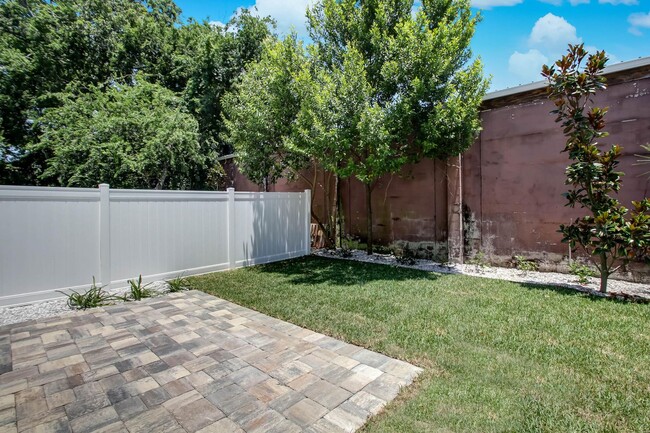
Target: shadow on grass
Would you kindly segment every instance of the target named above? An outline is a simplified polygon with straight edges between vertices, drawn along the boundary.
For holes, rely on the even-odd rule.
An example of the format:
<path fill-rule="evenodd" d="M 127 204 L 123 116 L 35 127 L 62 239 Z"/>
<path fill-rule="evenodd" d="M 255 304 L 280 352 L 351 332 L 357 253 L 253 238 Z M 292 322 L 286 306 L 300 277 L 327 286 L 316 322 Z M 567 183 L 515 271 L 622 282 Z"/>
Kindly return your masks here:
<path fill-rule="evenodd" d="M 263 272 L 277 274 L 287 278 L 291 283 L 306 285 L 331 284 L 341 286 L 351 286 L 380 281 L 388 282 L 392 281 L 425 280 L 434 281 L 461 274 L 455 273 L 438 273 L 389 265 L 315 256 L 308 256 L 294 259 L 262 265 L 258 268 Z M 529 290 L 545 290 L 568 296 L 579 296 L 587 298 L 593 301 L 606 301 L 620 303 L 650 303 L 647 299 L 629 295 L 603 296 L 599 292 L 575 285 L 569 287 L 529 282 L 511 282 L 522 288 Z M 486 278 L 484 277 L 466 276 L 469 278 Z"/>
<path fill-rule="evenodd" d="M 258 268 L 263 272 L 277 274 L 288 278 L 291 283 L 296 284 L 316 285 L 325 283 L 343 286 L 357 285 L 379 281 L 404 281 L 417 279 L 436 280 L 443 275 L 430 272 L 391 266 L 313 256 L 309 256 L 290 260 L 263 265 Z"/>
<path fill-rule="evenodd" d="M 531 290 L 543 290 L 550 291 L 564 295 L 575 296 L 580 296 L 596 302 L 601 301 L 605 301 L 619 303 L 637 303 L 646 304 L 650 303 L 650 300 L 633 295 L 621 294 L 617 293 L 613 294 L 602 294 L 598 291 L 578 286 L 567 287 L 552 285 L 548 285 L 533 283 L 517 283 L 520 287 Z"/>

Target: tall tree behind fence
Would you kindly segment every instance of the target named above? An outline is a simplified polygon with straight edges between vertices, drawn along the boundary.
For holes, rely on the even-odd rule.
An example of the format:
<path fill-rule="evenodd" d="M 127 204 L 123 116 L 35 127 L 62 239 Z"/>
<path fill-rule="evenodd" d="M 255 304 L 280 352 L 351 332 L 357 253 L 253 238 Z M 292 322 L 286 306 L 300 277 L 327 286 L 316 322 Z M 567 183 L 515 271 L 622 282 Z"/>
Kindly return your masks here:
<path fill-rule="evenodd" d="M 108 185 L 100 185 L 99 189 L 23 187 L 0 186 L 0 222 L 4 228 L 0 231 L 0 305 L 10 305 L 47 299 L 61 296 L 56 290 L 84 290 L 89 287 L 93 276 L 102 286 L 117 287 L 126 285 L 126 281 L 141 274 L 144 282 L 222 270 L 285 259 L 310 254 L 310 190 L 299 193 L 265 193 L 235 192 L 233 188 L 225 192 L 124 190 L 110 189 Z"/>

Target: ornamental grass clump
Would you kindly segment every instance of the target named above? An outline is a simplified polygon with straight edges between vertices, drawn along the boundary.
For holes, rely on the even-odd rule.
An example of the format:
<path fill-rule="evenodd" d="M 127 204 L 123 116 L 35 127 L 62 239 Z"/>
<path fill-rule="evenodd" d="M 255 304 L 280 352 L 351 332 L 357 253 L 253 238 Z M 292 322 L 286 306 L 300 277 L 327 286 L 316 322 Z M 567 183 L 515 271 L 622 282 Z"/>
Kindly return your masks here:
<path fill-rule="evenodd" d="M 548 93 L 557 108 L 551 112 L 557 115 L 556 122 L 561 123 L 564 134 L 567 138 L 565 149 L 572 163 L 566 169 L 566 184 L 573 187 L 565 195 L 569 207 L 579 206 L 589 211 L 588 215 L 575 219 L 570 225 L 561 225 L 562 242 L 568 242 L 574 251 L 579 245 L 590 255 L 600 275 L 600 291 L 606 294 L 608 277 L 631 259 L 650 261 L 650 199 L 646 198 L 638 202 L 632 202 L 634 209 L 630 212 L 613 196 L 621 189 L 623 172 L 617 171 L 622 148 L 613 144 L 608 151 L 597 141 L 609 134 L 604 131 L 607 109 L 593 106 L 592 96 L 598 91 L 606 89 L 606 80 L 602 73 L 608 59 L 602 50 L 590 56 L 581 45 L 569 45 L 567 54 L 550 66 L 544 65 L 542 74 L 549 82 Z"/>
<path fill-rule="evenodd" d="M 93 276 L 93 282 L 90 289 L 82 294 L 71 289 L 69 294 L 62 291 L 58 291 L 67 297 L 67 304 L 69 308 L 81 310 L 103 306 L 110 305 L 119 300 L 119 297 L 113 295 L 103 290 L 103 286 L 97 286 Z"/>

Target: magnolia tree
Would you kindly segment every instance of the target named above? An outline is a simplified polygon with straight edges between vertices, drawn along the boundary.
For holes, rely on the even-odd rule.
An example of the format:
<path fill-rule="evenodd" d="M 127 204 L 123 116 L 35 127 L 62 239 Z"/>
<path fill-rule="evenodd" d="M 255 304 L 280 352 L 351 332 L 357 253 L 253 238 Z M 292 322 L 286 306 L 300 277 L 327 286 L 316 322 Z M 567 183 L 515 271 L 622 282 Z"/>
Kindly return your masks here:
<path fill-rule="evenodd" d="M 606 293 L 609 276 L 620 268 L 621 264 L 635 258 L 648 261 L 650 257 L 650 198 L 634 203 L 632 213 L 622 206 L 614 196 L 621 188 L 623 173 L 617 170 L 622 147 L 615 145 L 603 150 L 597 140 L 608 135 L 604 130 L 606 109 L 593 106 L 592 96 L 598 91 L 607 88 L 602 73 L 608 59 L 602 50 L 589 56 L 582 45 L 569 45 L 568 53 L 550 67 L 545 65 L 541 74 L 549 81 L 549 96 L 557 108 L 551 112 L 557 115 L 556 122 L 561 123 L 567 142 L 564 150 L 572 162 L 566 169 L 566 183 L 574 188 L 566 193 L 567 205 L 572 208 L 577 205 L 589 211 L 589 215 L 575 219 L 574 223 L 559 226 L 563 237 L 562 242 L 568 242 L 574 251 L 579 245 L 591 256 L 600 273 L 600 291 Z"/>
<path fill-rule="evenodd" d="M 292 57 L 301 61 L 266 64 L 265 74 L 256 70 L 260 67 L 251 65 L 249 78 L 256 74 L 259 84 L 249 82 L 244 86 L 259 89 L 260 96 L 252 95 L 254 103 L 243 101 L 242 96 L 251 92 L 240 88 L 238 104 L 250 106 L 226 114 L 230 121 L 227 126 L 235 148 L 254 160 L 270 158 L 265 164 L 254 163 L 272 178 L 288 160 L 312 161 L 341 178 L 355 177 L 366 186 L 368 254 L 373 250 L 371 193 L 378 179 L 385 174 L 398 172 L 406 163 L 416 162 L 424 157 L 443 158 L 459 154 L 470 146 L 479 130 L 478 107 L 488 86 L 479 60 L 471 61 L 469 44 L 479 17 L 471 14 L 469 1 L 422 0 L 415 11 L 413 0 L 379 0 L 359 2 L 355 0 L 320 0 L 307 12 L 311 44 L 305 52 L 294 44 Z M 260 135 L 237 132 L 250 125 L 265 132 Z M 282 118 L 282 128 L 275 128 L 276 120 L 269 120 L 277 112 Z M 242 161 L 244 171 L 255 172 L 247 161 Z M 275 86 L 278 75 L 286 78 L 279 87 Z M 260 103 L 262 99 L 273 100 L 272 104 Z M 270 80 L 269 88 L 263 89 L 265 80 Z M 269 44 L 268 50 L 278 49 Z"/>

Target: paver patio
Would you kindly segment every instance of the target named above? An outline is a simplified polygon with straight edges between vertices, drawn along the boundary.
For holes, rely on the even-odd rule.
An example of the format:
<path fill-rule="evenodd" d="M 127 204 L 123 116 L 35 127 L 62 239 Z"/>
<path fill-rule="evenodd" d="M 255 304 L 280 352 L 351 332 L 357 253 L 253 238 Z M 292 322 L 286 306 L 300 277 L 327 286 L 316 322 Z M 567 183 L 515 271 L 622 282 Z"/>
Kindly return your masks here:
<path fill-rule="evenodd" d="M 407 363 L 331 338 L 200 292 L 190 291 L 147 300 L 69 314 L 46 320 L 6 326 L 0 329 L 0 432 L 211 432 L 334 432 L 354 431 L 395 397 L 401 387 L 410 383 L 422 370 Z"/>

